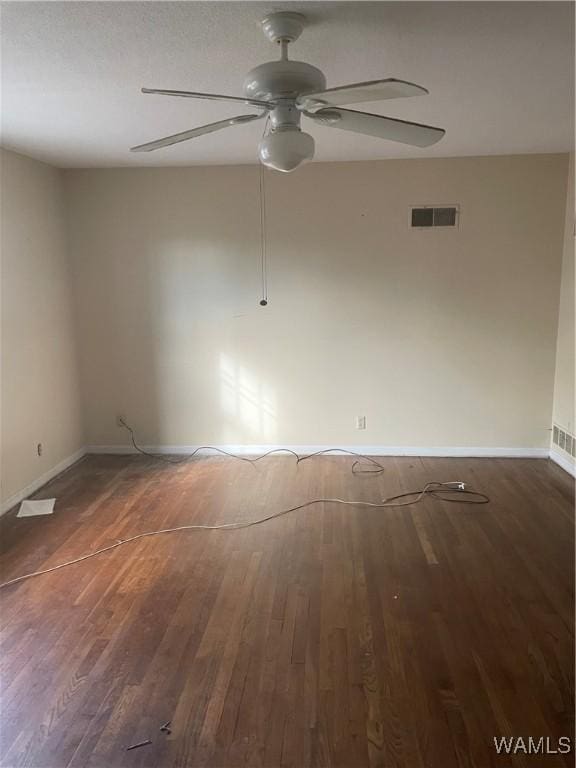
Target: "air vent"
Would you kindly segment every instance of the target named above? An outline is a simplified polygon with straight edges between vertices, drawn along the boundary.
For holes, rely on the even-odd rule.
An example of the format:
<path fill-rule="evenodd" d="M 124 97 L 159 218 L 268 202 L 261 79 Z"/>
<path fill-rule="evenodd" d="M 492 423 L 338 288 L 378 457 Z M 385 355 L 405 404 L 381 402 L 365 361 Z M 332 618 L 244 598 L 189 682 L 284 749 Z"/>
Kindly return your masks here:
<path fill-rule="evenodd" d="M 553 443 L 572 456 L 576 456 L 576 437 L 558 425 L 553 425 Z"/>
<path fill-rule="evenodd" d="M 413 228 L 426 229 L 439 227 L 448 228 L 456 228 L 458 225 L 459 206 L 453 206 L 444 205 L 442 206 L 415 206 L 411 208 L 411 222 L 410 226 Z"/>

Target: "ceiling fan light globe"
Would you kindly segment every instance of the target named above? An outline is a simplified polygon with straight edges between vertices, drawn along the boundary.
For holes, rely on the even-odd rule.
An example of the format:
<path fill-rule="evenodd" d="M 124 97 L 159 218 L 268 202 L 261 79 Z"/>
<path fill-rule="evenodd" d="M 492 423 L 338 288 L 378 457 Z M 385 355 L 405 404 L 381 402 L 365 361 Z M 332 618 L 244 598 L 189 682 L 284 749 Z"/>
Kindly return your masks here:
<path fill-rule="evenodd" d="M 298 129 L 272 131 L 261 140 L 258 149 L 259 158 L 262 164 L 268 167 L 281 172 L 291 172 L 304 162 L 313 158 L 315 146 L 313 136 Z"/>

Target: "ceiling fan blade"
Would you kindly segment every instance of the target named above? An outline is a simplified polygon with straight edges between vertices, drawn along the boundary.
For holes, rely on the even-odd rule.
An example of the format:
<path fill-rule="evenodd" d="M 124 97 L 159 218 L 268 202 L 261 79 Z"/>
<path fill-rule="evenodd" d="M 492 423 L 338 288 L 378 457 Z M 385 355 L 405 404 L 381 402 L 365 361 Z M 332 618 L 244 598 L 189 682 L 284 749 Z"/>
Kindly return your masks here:
<path fill-rule="evenodd" d="M 143 94 L 155 94 L 191 98 L 232 102 L 241 103 L 268 109 L 272 108 L 276 103 L 243 97 L 237 97 L 217 94 L 172 90 L 141 88 Z"/>
<path fill-rule="evenodd" d="M 446 134 L 444 129 L 368 113 L 351 110 L 330 107 L 314 112 L 305 112 L 306 116 L 318 123 L 325 126 L 354 132 L 420 147 L 426 147 L 440 140 Z"/>
<path fill-rule="evenodd" d="M 237 116 L 219 121 L 182 132 L 131 148 L 131 152 L 146 152 L 175 144 L 209 133 L 217 131 L 223 128 L 256 120 L 261 119 L 266 113 Z"/>
<path fill-rule="evenodd" d="M 327 105 L 335 106 L 422 95 L 428 94 L 428 90 L 415 84 L 393 78 L 363 82 L 332 88 L 320 92 L 301 94 L 297 100 L 297 105 L 302 109 L 313 111 Z"/>

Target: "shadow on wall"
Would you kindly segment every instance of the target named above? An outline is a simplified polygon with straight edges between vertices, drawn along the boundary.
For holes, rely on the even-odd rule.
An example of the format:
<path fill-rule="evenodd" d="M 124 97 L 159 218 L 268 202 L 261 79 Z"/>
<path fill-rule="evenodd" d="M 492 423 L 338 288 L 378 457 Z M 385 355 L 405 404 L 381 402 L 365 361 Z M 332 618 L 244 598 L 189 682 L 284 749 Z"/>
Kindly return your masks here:
<path fill-rule="evenodd" d="M 273 398 L 257 366 L 249 364 L 242 349 L 258 347 L 259 308 L 259 261 L 258 168 L 237 168 L 232 176 L 225 169 L 161 170 L 147 173 L 144 185 L 141 172 L 113 171 L 78 176 L 79 193 L 74 174 L 69 189 L 72 228 L 71 245 L 78 254 L 76 264 L 82 342 L 82 363 L 90 443 L 103 445 L 126 442 L 127 435 L 116 428 L 115 415 L 125 415 L 142 445 L 184 445 L 193 443 L 274 439 Z"/>
<path fill-rule="evenodd" d="M 156 392 L 147 391 L 147 400 L 154 403 L 154 421 L 148 421 L 152 439 L 162 445 L 184 445 L 192 443 L 253 443 L 273 441 L 276 437 L 276 411 L 275 394 L 254 357 L 254 348 L 258 346 L 262 317 L 258 306 L 256 253 L 244 252 L 231 242 L 209 243 L 188 241 L 159 243 L 147 259 L 149 307 L 143 309 L 151 318 L 152 351 L 145 362 L 151 373 L 150 380 L 155 382 Z M 148 342 L 141 338 L 143 348 Z"/>

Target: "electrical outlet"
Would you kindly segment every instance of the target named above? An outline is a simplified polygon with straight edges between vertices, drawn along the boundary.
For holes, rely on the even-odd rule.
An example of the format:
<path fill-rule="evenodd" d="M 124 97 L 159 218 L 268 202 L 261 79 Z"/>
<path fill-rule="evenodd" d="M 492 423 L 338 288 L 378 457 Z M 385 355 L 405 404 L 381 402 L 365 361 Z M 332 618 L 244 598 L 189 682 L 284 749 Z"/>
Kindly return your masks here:
<path fill-rule="evenodd" d="M 127 420 L 125 416 L 119 413 L 116 417 L 116 426 L 122 429 L 125 425 Z"/>
<path fill-rule="evenodd" d="M 366 417 L 364 416 L 357 416 L 356 419 L 356 429 L 361 430 L 367 429 L 366 428 Z"/>
<path fill-rule="evenodd" d="M 37 446 L 37 454 L 38 456 L 42 456 L 43 451 L 43 447 L 42 443 L 38 443 Z"/>

